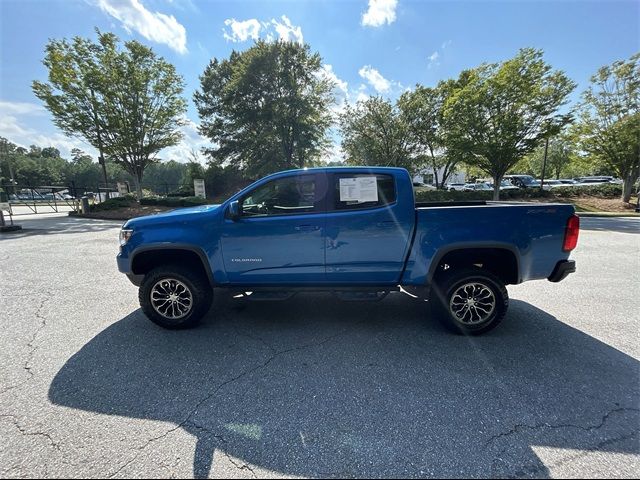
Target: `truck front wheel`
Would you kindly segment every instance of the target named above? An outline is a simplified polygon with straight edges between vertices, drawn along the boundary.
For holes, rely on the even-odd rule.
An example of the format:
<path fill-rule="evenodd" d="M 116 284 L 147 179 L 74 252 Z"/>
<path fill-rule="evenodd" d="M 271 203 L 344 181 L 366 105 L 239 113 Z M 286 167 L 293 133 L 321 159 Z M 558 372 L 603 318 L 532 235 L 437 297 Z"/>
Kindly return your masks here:
<path fill-rule="evenodd" d="M 461 334 L 478 335 L 486 332 L 496 327 L 506 315 L 509 301 L 507 290 L 502 280 L 490 272 L 479 268 L 452 268 L 439 274 L 432 287 L 430 300 L 432 311 L 443 323 L 448 329 Z"/>
<path fill-rule="evenodd" d="M 142 309 L 148 318 L 161 327 L 171 329 L 189 328 L 197 325 L 210 308 L 212 300 L 212 290 L 207 279 L 200 274 L 180 265 L 168 265 L 155 268 L 146 274 L 139 290 L 139 301 Z"/>

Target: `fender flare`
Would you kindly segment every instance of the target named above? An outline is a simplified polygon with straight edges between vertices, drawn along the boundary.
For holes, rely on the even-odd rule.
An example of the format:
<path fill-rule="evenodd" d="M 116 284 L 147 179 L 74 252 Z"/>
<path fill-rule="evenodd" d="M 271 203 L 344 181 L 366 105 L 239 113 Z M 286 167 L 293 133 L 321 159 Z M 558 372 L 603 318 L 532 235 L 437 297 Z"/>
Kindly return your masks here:
<path fill-rule="evenodd" d="M 516 261 L 516 273 L 517 283 L 522 283 L 521 270 L 521 258 L 519 250 L 513 244 L 498 242 L 459 242 L 457 243 L 450 244 L 438 250 L 432 258 L 427 275 L 426 281 L 427 285 L 431 285 L 436 272 L 437 267 L 444 256 L 454 251 L 460 250 L 479 249 L 499 249 L 506 250 L 512 253 Z"/>
<path fill-rule="evenodd" d="M 129 269 L 133 274 L 133 269 L 132 269 L 135 259 L 139 254 L 150 251 L 173 250 L 182 250 L 191 252 L 197 255 L 201 262 L 207 275 L 210 285 L 214 288 L 215 283 L 210 263 L 204 251 L 200 248 L 189 244 L 175 243 L 164 243 L 160 244 L 154 244 L 141 246 L 133 250 L 130 255 Z"/>

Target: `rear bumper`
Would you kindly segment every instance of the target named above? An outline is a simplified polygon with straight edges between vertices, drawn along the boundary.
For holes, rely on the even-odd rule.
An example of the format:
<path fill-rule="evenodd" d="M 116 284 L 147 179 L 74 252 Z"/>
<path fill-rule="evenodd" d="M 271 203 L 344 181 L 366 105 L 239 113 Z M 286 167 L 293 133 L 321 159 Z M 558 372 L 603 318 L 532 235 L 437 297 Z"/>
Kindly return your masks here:
<path fill-rule="evenodd" d="M 551 274 L 548 278 L 549 281 L 554 282 L 560 282 L 570 274 L 576 271 L 575 260 L 562 260 L 557 263 L 556 266 Z"/>

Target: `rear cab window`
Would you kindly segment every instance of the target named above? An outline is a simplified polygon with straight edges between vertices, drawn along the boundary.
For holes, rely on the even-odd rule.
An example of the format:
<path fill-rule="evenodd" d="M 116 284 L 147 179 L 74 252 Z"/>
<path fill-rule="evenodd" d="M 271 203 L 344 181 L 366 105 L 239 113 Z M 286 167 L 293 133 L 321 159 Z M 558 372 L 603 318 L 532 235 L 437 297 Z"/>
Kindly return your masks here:
<path fill-rule="evenodd" d="M 395 203 L 397 198 L 397 194 L 394 176 L 386 174 L 373 174 L 367 173 L 357 174 L 342 173 L 333 175 L 333 210 L 354 210 L 379 207 Z"/>

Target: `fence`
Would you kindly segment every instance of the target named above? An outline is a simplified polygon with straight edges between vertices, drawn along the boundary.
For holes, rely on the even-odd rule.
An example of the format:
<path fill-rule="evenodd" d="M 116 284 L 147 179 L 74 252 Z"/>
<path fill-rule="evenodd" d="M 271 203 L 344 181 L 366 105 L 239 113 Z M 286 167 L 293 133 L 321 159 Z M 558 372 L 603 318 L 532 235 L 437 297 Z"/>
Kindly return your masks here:
<path fill-rule="evenodd" d="M 72 182 L 68 185 L 49 185 L 39 186 L 15 184 L 1 184 L 0 188 L 7 195 L 11 216 L 44 213 L 56 213 L 69 210 L 78 211 L 80 197 L 87 196 L 94 203 L 101 203 L 107 199 L 121 196 L 116 184 L 97 184 L 93 186 L 79 186 Z M 143 193 L 160 196 L 188 196 L 193 195 L 193 185 L 163 183 L 159 184 L 142 184 Z M 127 191 L 135 192 L 127 184 Z"/>

